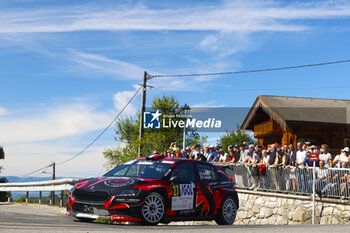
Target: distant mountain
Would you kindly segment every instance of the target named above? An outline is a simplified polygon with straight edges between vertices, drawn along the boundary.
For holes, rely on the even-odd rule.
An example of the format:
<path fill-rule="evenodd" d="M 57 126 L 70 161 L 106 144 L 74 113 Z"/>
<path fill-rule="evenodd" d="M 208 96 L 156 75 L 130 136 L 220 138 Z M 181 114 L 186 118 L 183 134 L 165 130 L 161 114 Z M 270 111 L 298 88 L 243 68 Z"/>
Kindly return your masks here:
<path fill-rule="evenodd" d="M 5 176 L 5 177 L 8 181 L 9 182 L 33 182 L 44 181 L 51 180 L 51 177 L 28 177 L 22 178 L 15 176 Z M 71 177 L 56 177 L 56 179 L 69 178 L 73 178 Z"/>

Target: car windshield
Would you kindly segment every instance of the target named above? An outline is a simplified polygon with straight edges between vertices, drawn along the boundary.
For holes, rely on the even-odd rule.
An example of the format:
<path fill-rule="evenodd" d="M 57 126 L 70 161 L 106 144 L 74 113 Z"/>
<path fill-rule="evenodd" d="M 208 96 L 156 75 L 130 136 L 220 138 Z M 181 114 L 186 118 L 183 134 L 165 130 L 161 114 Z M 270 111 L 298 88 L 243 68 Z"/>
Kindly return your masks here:
<path fill-rule="evenodd" d="M 137 160 L 133 160 L 126 163 L 115 168 L 104 175 L 104 176 L 115 177 L 133 177 L 151 179 L 161 179 L 170 168 L 173 163 L 172 161 L 153 161 Z"/>

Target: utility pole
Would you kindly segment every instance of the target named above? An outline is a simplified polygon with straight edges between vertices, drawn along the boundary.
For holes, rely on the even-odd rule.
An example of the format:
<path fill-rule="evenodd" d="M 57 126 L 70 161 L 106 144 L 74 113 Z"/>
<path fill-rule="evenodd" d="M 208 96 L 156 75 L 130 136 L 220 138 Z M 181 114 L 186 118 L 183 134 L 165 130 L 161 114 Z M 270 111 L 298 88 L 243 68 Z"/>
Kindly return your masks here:
<path fill-rule="evenodd" d="M 52 180 L 55 180 L 55 162 L 52 162 L 51 167 L 52 165 Z M 53 191 L 51 191 L 51 204 L 54 205 L 55 199 L 54 201 L 55 196 L 55 192 Z"/>
<path fill-rule="evenodd" d="M 185 124 L 183 134 L 183 150 L 185 150 L 186 146 L 186 132 L 187 118 L 187 114 L 190 110 L 190 107 L 186 104 L 185 104 L 182 109 L 183 109 L 185 117 Z"/>
<path fill-rule="evenodd" d="M 144 119 L 144 115 L 146 100 L 146 91 L 147 75 L 148 77 L 147 71 L 144 71 L 143 77 L 142 90 L 141 110 L 140 115 L 141 113 L 140 119 L 139 136 L 139 144 L 140 142 L 138 149 L 138 156 L 140 159 L 141 155 L 142 144 L 141 142 L 143 135 L 144 129 L 144 125 L 143 123 Z"/>

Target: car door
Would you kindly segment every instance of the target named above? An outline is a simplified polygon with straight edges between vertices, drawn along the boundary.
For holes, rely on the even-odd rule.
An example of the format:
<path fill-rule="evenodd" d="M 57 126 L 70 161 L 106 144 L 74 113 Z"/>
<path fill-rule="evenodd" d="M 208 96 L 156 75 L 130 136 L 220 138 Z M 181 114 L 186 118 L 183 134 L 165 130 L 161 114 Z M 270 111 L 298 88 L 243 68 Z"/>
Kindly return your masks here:
<path fill-rule="evenodd" d="M 201 208 L 200 216 L 213 216 L 216 208 L 216 201 L 217 195 L 216 190 L 218 190 L 219 180 L 219 176 L 215 168 L 210 163 L 202 162 L 197 162 L 196 166 L 197 166 L 199 177 L 197 188 L 197 194 L 198 196 L 196 205 Z"/>
<path fill-rule="evenodd" d="M 171 175 L 170 182 L 172 194 L 170 206 L 171 210 L 176 212 L 179 217 L 189 217 L 195 215 L 195 205 L 197 193 L 196 190 L 196 176 L 194 162 L 188 161 L 182 161 L 173 170 Z"/>

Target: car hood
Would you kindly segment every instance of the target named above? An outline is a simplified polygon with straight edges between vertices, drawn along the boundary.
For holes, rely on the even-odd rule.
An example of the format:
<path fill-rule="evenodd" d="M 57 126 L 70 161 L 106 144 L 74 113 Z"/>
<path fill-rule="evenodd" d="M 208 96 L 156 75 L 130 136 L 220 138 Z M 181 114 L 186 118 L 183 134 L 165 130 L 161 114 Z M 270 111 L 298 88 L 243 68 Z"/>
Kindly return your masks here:
<path fill-rule="evenodd" d="M 85 180 L 82 181 L 75 186 L 75 189 L 88 190 L 113 190 L 118 189 L 131 188 L 137 185 L 146 184 L 154 180 L 150 179 L 135 178 L 125 177 L 95 177 L 97 178 L 92 178 Z"/>

